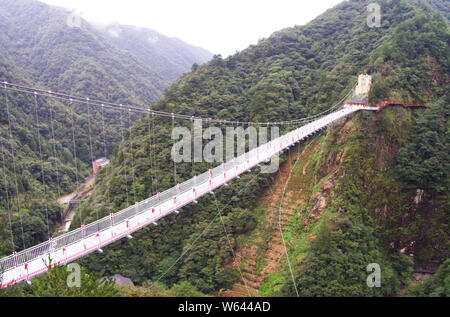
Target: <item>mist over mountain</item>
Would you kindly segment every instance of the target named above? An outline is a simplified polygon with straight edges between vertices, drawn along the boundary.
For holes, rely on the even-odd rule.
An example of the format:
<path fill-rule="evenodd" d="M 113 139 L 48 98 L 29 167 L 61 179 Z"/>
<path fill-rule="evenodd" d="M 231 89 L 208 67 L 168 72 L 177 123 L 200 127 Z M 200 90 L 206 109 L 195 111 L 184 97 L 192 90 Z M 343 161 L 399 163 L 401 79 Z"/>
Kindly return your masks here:
<path fill-rule="evenodd" d="M 179 39 L 167 37 L 153 30 L 141 27 L 127 25 L 114 24 L 104 27 L 98 27 L 99 30 L 120 48 L 133 54 L 164 77 L 172 81 L 184 74 L 191 71 L 193 64 L 201 64 L 210 60 L 213 55 L 205 49 L 187 44 Z"/>
<path fill-rule="evenodd" d="M 449 1 L 441 0 L 425 0 L 425 3 L 429 6 L 434 10 L 442 14 L 447 20 L 447 23 L 450 19 L 450 3 Z"/>
<path fill-rule="evenodd" d="M 3 49 L 3 54 L 7 54 L 17 66 L 25 70 L 34 82 L 40 82 L 48 88 L 57 91 L 69 91 L 73 93 L 120 102 L 137 102 L 141 104 L 148 104 L 157 100 L 165 88 L 194 63 L 202 63 L 212 55 L 204 50 L 193 47 L 179 40 L 171 40 L 159 34 L 161 45 L 140 47 L 141 42 L 134 41 L 143 37 L 142 31 L 133 27 L 123 27 L 126 36 L 130 41 L 112 43 L 110 33 L 103 34 L 84 20 L 80 19 L 80 27 L 71 27 L 68 23 L 69 11 L 30 0 L 1 0 L 0 5 L 1 24 L 3 31 L 0 40 L 0 44 Z M 126 50 L 119 48 L 116 44 L 123 45 Z M 130 46 L 133 41 L 135 46 Z"/>

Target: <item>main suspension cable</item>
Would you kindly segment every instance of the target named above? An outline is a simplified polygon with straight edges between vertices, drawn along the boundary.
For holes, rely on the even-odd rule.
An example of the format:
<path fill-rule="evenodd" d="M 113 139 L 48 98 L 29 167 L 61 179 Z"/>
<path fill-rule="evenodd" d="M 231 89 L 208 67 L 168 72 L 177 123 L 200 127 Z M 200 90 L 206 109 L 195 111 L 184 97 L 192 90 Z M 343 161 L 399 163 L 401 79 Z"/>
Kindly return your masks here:
<path fill-rule="evenodd" d="M 120 112 L 122 105 L 114 103 L 92 99 L 61 93 L 57 93 L 31 87 L 9 83 L 5 81 L 3 89 L 26 93 L 36 93 L 39 95 L 48 96 L 62 100 L 68 100 L 72 99 L 81 103 L 88 103 L 87 100 L 90 100 L 90 105 L 100 107 L 102 104 L 107 107 Z M 272 125 L 294 125 L 298 123 L 305 122 L 329 112 L 340 106 L 343 101 L 352 93 L 355 86 L 354 85 L 347 95 L 336 104 L 333 106 L 319 113 L 308 117 L 292 120 L 273 122 L 257 122 L 235 121 L 215 119 L 211 119 L 212 122 L 223 124 L 234 124 L 257 125 L 263 125 L 267 126 Z M 127 108 L 134 112 L 144 114 L 153 113 L 159 116 L 166 117 L 171 117 L 173 116 L 178 119 L 191 120 L 192 116 L 188 115 L 171 113 L 159 110 L 151 109 L 143 106 L 127 105 Z M 197 117 L 193 117 L 197 120 L 201 120 L 206 122 L 209 118 Z"/>

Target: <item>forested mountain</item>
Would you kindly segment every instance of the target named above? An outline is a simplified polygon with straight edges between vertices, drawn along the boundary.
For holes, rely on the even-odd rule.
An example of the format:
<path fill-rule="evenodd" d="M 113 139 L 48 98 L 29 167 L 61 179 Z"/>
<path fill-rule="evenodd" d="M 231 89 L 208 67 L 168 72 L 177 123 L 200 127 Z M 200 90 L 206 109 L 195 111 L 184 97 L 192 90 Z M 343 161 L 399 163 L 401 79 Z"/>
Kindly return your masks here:
<path fill-rule="evenodd" d="M 243 51 L 225 59 L 217 55 L 208 63 L 195 67 L 166 90 L 152 108 L 191 115 L 248 121 L 277 121 L 304 117 L 328 108 L 344 96 L 356 81 L 356 76 L 366 69 L 374 78 L 369 102 L 375 106 L 388 99 L 401 99 L 407 102 L 428 104 L 427 110 L 388 108 L 379 113 L 359 113 L 334 125 L 323 134 L 298 147 L 300 165 L 293 169 L 293 181 L 288 185 L 292 210 L 283 229 L 287 240 L 287 248 L 292 264 L 288 265 L 283 253 L 275 259 L 279 264 L 276 270 L 264 274 L 257 290 L 261 295 L 297 296 L 293 286 L 293 277 L 300 296 L 392 296 L 407 284 L 414 267 L 436 267 L 449 257 L 449 196 L 450 144 L 449 133 L 450 36 L 446 20 L 436 10 L 446 9 L 447 1 L 386 0 L 378 1 L 382 9 L 381 28 L 366 25 L 368 0 L 344 1 L 306 25 L 281 30 Z M 183 295 L 214 294 L 243 282 L 238 269 L 233 266 L 233 254 L 249 248 L 255 249 L 254 270 L 261 273 L 269 261 L 267 250 L 273 245 L 271 231 L 264 226 L 273 210 L 262 198 L 269 194 L 279 176 L 260 174 L 256 169 L 210 195 L 202 197 L 197 204 L 184 207 L 181 213 L 160 220 L 157 227 L 151 226 L 133 234 L 133 239 L 120 241 L 105 248 L 103 254 L 92 254 L 80 261 L 87 270 L 108 276 L 118 273 L 131 278 L 140 288 L 121 290 L 124 295 L 172 295 L 166 289 L 183 289 Z M 170 143 L 171 119 L 144 117 L 137 121 L 112 159 L 112 164 L 100 172 L 93 195 L 81 207 L 82 220 L 86 223 L 96 219 L 98 213 L 103 216 L 174 185 Z M 421 295 L 446 294 L 448 261 L 424 287 L 410 291 Z M 212 167 L 206 163 L 177 165 L 177 178 L 179 182 Z M 371 263 L 379 263 L 382 271 L 382 288 L 368 288 L 366 266 Z M 283 155 L 283 164 L 294 164 L 295 157 Z M 243 256 L 240 268 L 249 269 L 248 259 Z M 8 132 L 2 118 L 2 136 Z M 281 197 L 272 194 L 275 206 Z M 136 181 L 130 186 L 130 175 L 134 175 Z M 176 125 L 191 125 L 177 120 Z"/>
<path fill-rule="evenodd" d="M 130 102 L 149 103 L 156 100 L 168 83 L 165 79 L 129 53 L 120 50 L 107 40 L 89 24 L 82 20 L 80 27 L 69 27 L 67 19 L 70 12 L 35 1 L 25 0 L 14 1 L 2 0 L 0 4 L 1 21 L 3 30 L 0 42 L 3 54 L 8 54 L 15 64 L 28 72 L 32 80 L 43 84 L 47 88 L 56 91 L 66 91 L 95 98 Z"/>
<path fill-rule="evenodd" d="M 212 55 L 203 49 L 197 48 L 176 39 L 170 39 L 153 31 L 129 26 L 120 26 L 119 37 L 111 36 L 111 29 L 101 31 L 82 19 L 80 27 L 71 27 L 66 23 L 71 12 L 31 0 L 1 0 L 0 5 L 1 24 L 3 31 L 0 40 L 4 53 L 8 53 L 15 63 L 29 72 L 35 82 L 42 82 L 47 88 L 57 91 L 67 91 L 100 99 L 115 100 L 115 102 L 148 104 L 157 100 L 164 89 L 180 75 L 189 70 L 194 63 L 202 63 L 208 60 Z M 145 36 L 149 45 L 149 38 L 158 39 L 158 43 L 145 46 Z"/>
<path fill-rule="evenodd" d="M 126 26 L 120 26 L 120 32 L 127 36 L 117 38 L 110 36 L 111 32 L 101 32 L 81 18 L 79 27 L 70 27 L 68 23 L 69 11 L 31 0 L 0 0 L 1 27 L 3 31 L 0 38 L 1 53 L 9 56 L 16 66 L 26 71 L 34 83 L 40 83 L 48 89 L 67 92 L 120 103 L 150 104 L 158 99 L 166 87 L 180 75 L 190 69 L 192 64 L 207 61 L 212 54 L 202 49 L 191 46 L 177 39 L 170 39 L 153 31 Z M 145 46 L 145 36 L 159 39 L 158 44 Z"/>
<path fill-rule="evenodd" d="M 185 73 L 190 72 L 193 64 L 200 64 L 208 61 L 212 58 L 212 54 L 204 49 L 190 45 L 176 38 L 170 38 L 150 29 L 127 25 L 113 24 L 105 27 L 98 27 L 99 30 L 120 48 L 133 54 L 149 66 L 164 78 L 173 81 Z"/>
<path fill-rule="evenodd" d="M 356 81 L 356 76 L 367 68 L 374 80 L 369 101 L 376 106 L 384 100 L 399 99 L 413 103 L 425 103 L 431 107 L 424 112 L 400 109 L 387 109 L 378 114 L 361 113 L 335 127 L 320 139 L 320 146 L 308 163 L 315 175 L 303 190 L 310 196 L 295 207 L 299 214 L 291 218 L 289 251 L 300 295 L 378 296 L 395 294 L 408 279 L 413 266 L 435 266 L 448 257 L 449 185 L 448 93 L 449 89 L 449 34 L 446 20 L 433 9 L 445 7 L 446 1 L 433 1 L 432 7 L 422 1 L 379 1 L 382 8 L 381 28 L 366 25 L 368 1 L 344 1 L 306 25 L 281 30 L 243 51 L 225 59 L 215 56 L 211 62 L 195 68 L 170 87 L 153 108 L 190 115 L 247 121 L 272 121 L 300 118 L 326 109 L 343 97 Z M 236 251 L 245 247 L 249 238 L 258 233 L 257 225 L 269 207 L 258 205 L 259 198 L 271 185 L 272 176 L 253 174 L 246 175 L 217 191 L 217 201 L 211 196 L 202 198 L 197 205 L 184 207 L 181 215 L 164 218 L 154 227 L 143 229 L 130 241 L 121 241 L 106 249 L 103 255 L 92 254 L 82 262 L 92 270 L 107 275 L 121 273 L 139 284 L 150 280 L 172 285 L 186 280 L 202 292 L 209 293 L 228 288 L 240 280 L 238 272 L 231 264 L 233 257 L 227 237 Z M 102 171 L 91 199 L 83 207 L 85 221 L 95 220 L 95 210 L 106 216 L 109 209 L 103 203 L 110 193 L 114 210 L 126 206 L 127 195 L 136 195 L 137 201 L 174 185 L 169 143 L 171 120 L 152 120 L 147 117 L 138 121 L 109 168 Z M 266 295 L 295 295 L 290 275 L 285 265 L 282 270 L 266 276 L 259 291 Z M 383 289 L 367 288 L 365 267 L 374 261 L 383 267 Z M 193 173 L 191 164 L 180 164 L 177 168 L 179 182 L 207 169 L 207 163 L 198 163 Z M 134 186 L 126 187 L 126 175 L 136 175 Z M 211 222 L 218 209 L 222 211 L 222 222 Z M 322 199 L 328 203 L 319 213 L 315 207 Z M 323 193 L 326 179 L 333 185 Z M 301 195 L 298 188 L 292 195 Z"/>
<path fill-rule="evenodd" d="M 66 194 L 74 189 L 77 176 L 80 182 L 91 170 L 89 127 L 91 134 L 94 159 L 111 154 L 118 146 L 121 139 L 119 112 L 101 111 L 100 107 L 92 107 L 89 118 L 86 104 L 62 102 L 49 98 L 37 97 L 38 119 L 35 115 L 35 103 L 33 95 L 2 91 L 0 97 L 2 111 L 0 117 L 2 151 L 4 155 L 6 181 L 0 186 L 0 229 L 1 235 L 0 252 L 3 256 L 13 250 L 9 237 L 8 208 L 11 208 L 13 230 L 16 237 L 15 250 L 22 249 L 20 217 L 23 218 L 26 247 L 48 240 L 46 220 L 48 213 L 51 235 L 60 223 L 60 208 L 56 201 L 59 195 Z M 31 0 L 0 0 L 0 77 L 2 81 L 102 100 L 115 103 L 147 105 L 157 100 L 176 76 L 186 70 L 175 72 L 173 65 L 167 64 L 167 72 L 163 65 L 154 68 L 129 51 L 120 48 L 104 34 L 81 18 L 79 27 L 68 24 L 69 11 Z M 155 58 L 180 48 L 177 58 L 186 57 L 185 63 L 206 61 L 208 54 L 200 49 L 191 51 L 189 45 L 179 41 L 178 46 L 171 41 L 170 49 L 161 46 Z M 126 129 L 138 117 L 123 112 L 123 124 Z M 72 127 L 75 131 L 76 147 L 74 153 Z M 42 178 L 42 160 L 46 177 Z M 39 141 L 41 141 L 42 159 L 40 158 Z M 10 114 L 9 121 L 6 109 L 8 103 Z M 153 53 L 149 52 L 145 58 L 150 59 Z M 103 133 L 103 118 L 105 122 L 105 133 Z M 11 132 L 8 128 L 11 120 Z M 35 129 L 39 122 L 39 130 Z"/>

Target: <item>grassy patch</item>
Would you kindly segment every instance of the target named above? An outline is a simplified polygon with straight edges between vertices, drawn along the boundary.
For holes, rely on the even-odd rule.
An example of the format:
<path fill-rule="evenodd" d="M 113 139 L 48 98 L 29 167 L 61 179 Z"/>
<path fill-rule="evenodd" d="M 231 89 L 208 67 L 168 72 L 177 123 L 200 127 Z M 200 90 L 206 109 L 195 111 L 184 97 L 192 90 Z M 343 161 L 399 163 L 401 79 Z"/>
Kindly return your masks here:
<path fill-rule="evenodd" d="M 274 296 L 281 288 L 285 283 L 284 278 L 285 280 L 285 276 L 284 272 L 280 272 L 278 273 L 268 274 L 260 285 L 259 292 L 260 295 L 266 297 Z"/>

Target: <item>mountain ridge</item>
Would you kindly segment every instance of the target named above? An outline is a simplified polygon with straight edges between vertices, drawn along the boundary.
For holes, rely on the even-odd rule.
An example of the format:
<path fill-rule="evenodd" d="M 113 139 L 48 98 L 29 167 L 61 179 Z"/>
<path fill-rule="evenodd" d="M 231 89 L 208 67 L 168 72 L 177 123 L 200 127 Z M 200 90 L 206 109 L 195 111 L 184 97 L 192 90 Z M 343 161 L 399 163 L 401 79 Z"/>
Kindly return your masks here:
<path fill-rule="evenodd" d="M 204 49 L 190 45 L 177 38 L 169 38 L 151 29 L 129 25 L 112 24 L 107 26 L 97 27 L 113 42 L 120 48 L 130 52 L 137 56 L 148 65 L 149 65 L 170 80 L 173 81 L 185 73 L 191 71 L 192 64 L 201 64 L 211 59 L 213 55 Z"/>

